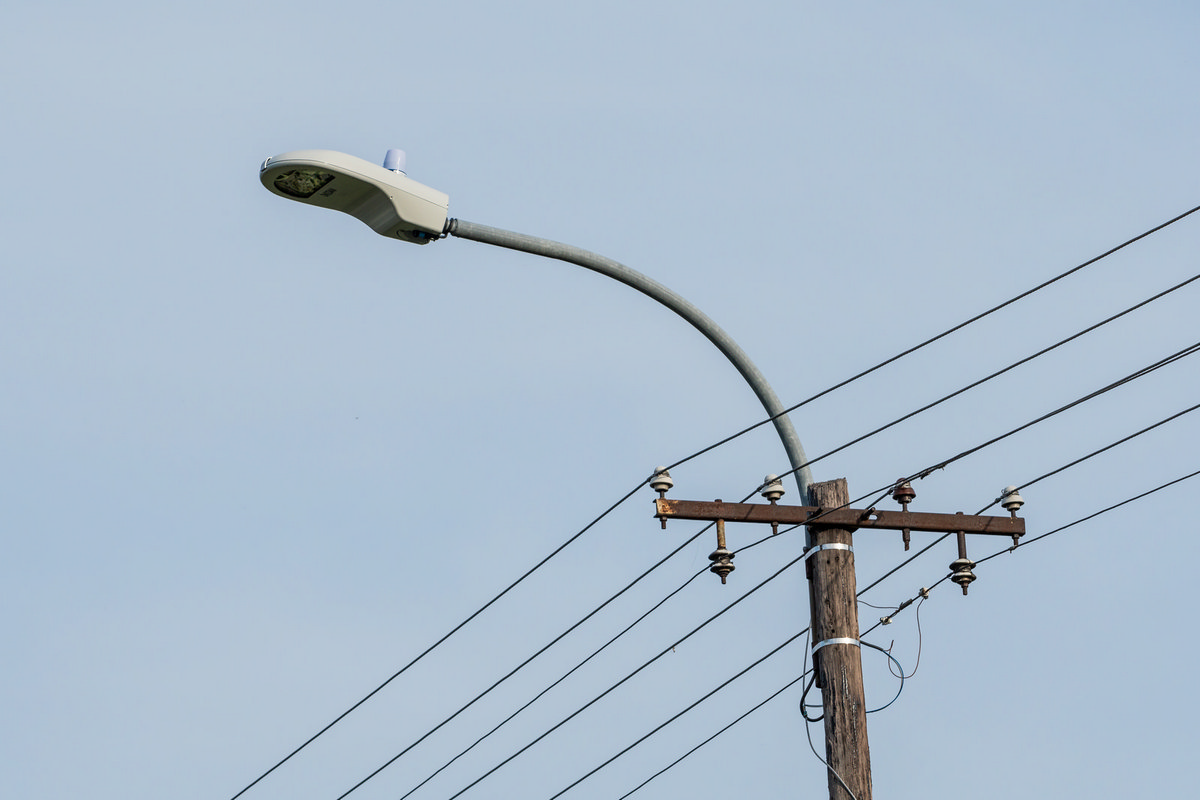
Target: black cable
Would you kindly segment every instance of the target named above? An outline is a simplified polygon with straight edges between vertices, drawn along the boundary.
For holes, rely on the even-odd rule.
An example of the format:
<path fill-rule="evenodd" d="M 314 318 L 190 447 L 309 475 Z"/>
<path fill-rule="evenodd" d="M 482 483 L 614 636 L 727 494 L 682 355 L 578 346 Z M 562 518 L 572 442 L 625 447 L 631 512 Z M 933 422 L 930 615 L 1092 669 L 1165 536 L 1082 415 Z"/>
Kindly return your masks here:
<path fill-rule="evenodd" d="M 465 749 L 460 752 L 407 792 L 399 800 L 404 800 L 493 734 L 582 667 L 602 652 L 677 594 L 706 572 L 708 568 L 704 568 L 694 574 L 678 587 L 640 616 L 632 623 L 595 650 L 585 658 L 482 736 Z M 695 541 L 698 534 L 687 541 L 685 545 Z"/>
<path fill-rule="evenodd" d="M 659 567 L 684 549 L 703 533 L 702 530 L 681 544 L 637 577 L 582 618 L 573 624 L 490 686 L 410 744 L 342 794 L 336 800 L 342 800 L 359 788 L 484 697 L 625 593 Z M 461 754 L 452 759 L 451 763 L 493 733 L 540 697 L 540 694 Z M 545 690 L 544 694 L 601 651 L 597 651 Z M 448 763 L 408 793 L 406 797 L 449 765 Z M 608 643 L 606 647 L 634 626 L 632 625 Z M 670 597 L 673 593 L 650 610 L 655 609 Z M 650 613 L 646 612 L 634 625 Z"/>
<path fill-rule="evenodd" d="M 718 684 L 715 688 L 644 735 L 566 787 L 547 799 L 555 800 L 649 738 L 709 698 L 715 695 L 724 687 L 743 676 L 757 666 L 772 657 L 801 636 L 809 632 L 806 628 L 788 639 L 734 675 Z"/>
<path fill-rule="evenodd" d="M 656 604 L 649 610 L 573 668 L 492 729 L 429 776 L 403 796 L 401 800 L 406 798 L 498 730 L 589 661 L 646 618 L 651 613 L 705 572 L 706 568 L 693 575 L 682 585 Z M 611 598 L 560 635 L 484 692 L 420 738 L 407 748 L 357 784 L 339 798 L 341 800 L 379 772 L 401 757 L 426 738 L 451 720 L 520 669 L 576 628 L 618 597 L 667 560 L 675 555 L 701 535 L 710 525 L 690 538 L 682 545 L 656 564 Z M 1022 487 L 1029 486 L 1043 479 L 1059 473 L 1070 467 L 1128 441 L 1200 407 L 1200 403 L 1193 406 L 1106 446 L 1040 477 L 1021 485 Z M 944 535 L 859 592 L 859 596 L 880 583 L 885 579 L 948 537 Z M 742 552 L 776 537 L 770 535 L 737 550 Z M 1175 289 L 1170 289 L 1165 292 L 1140 303 L 1138 307 Z M 1178 288 L 1200 277 L 1197 276 L 1173 288 Z M 985 511 L 990 505 L 979 511 L 977 515 Z M 886 489 L 880 497 L 887 494 Z M 1108 321 L 1116 317 L 1110 317 Z M 868 630 L 874 630 L 875 626 Z"/>
<path fill-rule="evenodd" d="M 796 564 L 804 560 L 808 554 L 801 554 L 789 562 L 726 606 L 695 627 L 690 631 L 614 684 L 528 743 L 456 793 L 450 796 L 447 800 L 454 800 L 516 758 L 587 709 L 647 668 L 678 646 L 715 621 Z M 844 505 L 834 509 L 829 509 L 814 516 L 811 521 L 816 521 L 832 511 L 848 507 Z"/>
<path fill-rule="evenodd" d="M 1200 404 L 1196 404 L 1173 415 L 1157 422 L 1123 438 L 1109 444 L 1069 463 L 1017 486 L 1018 489 L 1024 489 L 1052 476 L 1056 475 L 1089 459 L 1105 452 L 1200 408 Z M 979 514 L 1004 500 L 1003 496 L 994 500 L 987 506 L 980 510 Z"/>
<path fill-rule="evenodd" d="M 692 748 L 662 769 L 655 773 L 629 792 L 621 796 L 618 800 L 625 800 L 657 778 L 677 765 L 694 753 L 773 700 L 785 691 L 804 679 L 812 671 L 810 669 L 791 681 L 756 705 Z"/>
<path fill-rule="evenodd" d="M 1196 353 L 1200 348 L 1200 342 L 1197 342 L 1160 360 L 1138 370 L 1091 393 L 1012 430 L 956 455 L 949 459 L 934 465 L 923 471 L 922 475 L 929 474 L 989 446 L 1105 393 Z"/>
<path fill-rule="evenodd" d="M 809 675 L 811 670 L 790 681 L 767 698 L 744 713 L 664 768 L 657 772 L 645 781 L 619 799 L 624 800 L 704 746 L 760 708 Z M 1200 475 L 1200 469 L 1187 475 L 1159 486 L 1049 532 L 1022 544 L 1023 546 L 1055 534 L 1108 512 L 1186 480 Z M 623 750 L 551 798 L 553 800 L 590 776 L 651 736 L 716 693 L 715 689 L 687 707 Z M 918 627 L 919 625 L 919 609 L 930 590 L 949 577 L 947 575 L 911 599 L 897 606 L 897 613 L 917 601 Z M 723 686 L 742 676 L 750 669 L 776 653 L 800 635 L 807 633 L 809 629 L 805 629 L 745 669 L 720 685 Z M 806 723 L 820 721 L 823 717 L 809 718 L 805 709 L 804 702 L 811 685 L 811 680 L 806 686 L 802 695 L 800 707 Z M 859 634 L 860 642 L 882 652 L 894 661 L 890 653 L 877 645 L 862 641 L 862 637 L 879 627 L 882 621 Z M 1007 548 L 976 562 L 977 565 L 1003 554 L 1011 552 L 1018 548 Z M 906 676 L 901 669 L 901 691 L 905 680 L 915 674 L 916 666 L 913 672 Z M 882 580 L 881 578 L 856 594 L 860 596 Z M 873 711 L 880 711 L 891 705 L 899 696 L 899 691 L 894 698 L 882 707 Z"/>
<path fill-rule="evenodd" d="M 672 469 L 750 432 L 866 376 L 956 332 L 1065 278 L 1088 267 L 1121 250 L 1199 211 L 1200 205 L 1189 210 L 1134 237 L 1042 283 L 968 319 L 845 380 L 785 409 L 780 413 L 762 420 L 668 466 L 667 469 Z"/>
<path fill-rule="evenodd" d="M 646 484 L 644 480 L 591 522 L 569 538 L 482 606 L 471 614 L 362 698 L 246 786 L 229 799 L 235 800 L 276 770 L 357 709 L 477 617 L 602 520 L 618 507 L 628 500 Z"/>
<path fill-rule="evenodd" d="M 1158 492 L 1199 475 L 1200 469 L 1181 477 L 1158 486 L 1152 489 L 1120 502 L 1031 539 L 1022 542 L 1017 546 L 1011 546 L 975 562 L 978 565 L 1004 554 L 1026 547 L 1033 543 L 1044 539 L 1099 516 Z"/>
<path fill-rule="evenodd" d="M 876 586 L 888 577 L 889 577 L 902 567 L 906 565 L 934 547 L 938 543 L 948 538 L 949 534 L 946 534 L 936 540 L 928 546 L 915 554 L 911 557 L 866 587 L 857 593 L 856 596 L 861 597 L 863 594 Z M 1197 348 L 1200 348 L 1200 343 L 1196 344 L 1179 352 L 1159 361 L 1149 367 L 1145 368 L 1134 373 L 1131 375 L 1139 377 L 1152 371 L 1160 366 L 1164 366 L 1177 360 L 1191 353 L 1196 351 Z M 1076 401 L 1063 407 L 1059 411 L 1064 410 L 1078 404 L 1084 400 L 1089 399 L 1102 393 L 1110 388 L 1113 388 L 1127 382 L 1134 378 L 1127 376 L 1128 377 L 1119 381 L 1115 382 L 1108 387 L 1097 392 L 1093 393 L 1078 401 Z M 965 455 L 976 452 L 991 443 L 993 443 L 1007 437 L 1007 436 L 1011 434 L 1005 434 L 1004 436 L 998 437 L 984 444 L 966 451 L 962 454 L 942 463 L 943 466 L 953 462 L 957 460 L 961 457 L 965 457 Z M 1114 505 L 1108 509 L 1105 509 L 1105 511 L 1111 510 L 1134 500 L 1145 496 L 1161 489 L 1179 482 L 1200 473 L 1199 471 L 1190 475 L 1167 484 L 1159 488 L 1143 494 L 1119 504 Z M 1138 433 L 1128 437 L 1126 437 L 1119 442 L 1102 449 L 1109 449 L 1116 444 L 1118 444 L 1121 442 L 1127 441 L 1137 435 L 1158 426 L 1164 422 L 1174 419 L 1183 414 L 1188 412 L 1185 411 L 1175 415 L 1153 426 L 1151 426 Z M 805 711 L 803 706 L 805 697 L 807 696 L 808 688 L 810 687 L 806 687 L 801 699 L 801 709 L 802 713 L 807 721 L 819 721 L 821 718 L 810 719 Z M 1057 411 L 1039 418 L 1032 423 L 1029 423 L 1014 430 L 1013 432 L 1025 429 L 1031 425 L 1055 415 L 1058 411 Z M 874 625 L 870 628 L 860 634 L 860 639 L 872 631 L 879 626 L 882 622 L 881 623 Z M 1011 552 L 1011 550 L 1016 548 L 1009 548 L 986 558 L 984 561 L 989 560 L 1005 552 Z M 1092 518 L 1099 514 L 1096 514 L 1078 521 L 1071 524 L 1074 525 Z M 897 610 L 901 610 L 905 607 L 914 601 L 910 600 L 900 606 Z M 767 540 L 767 538 L 774 538 L 772 537 L 767 537 L 753 544 L 758 544 L 762 542 Z M 1050 533 L 1055 533 L 1066 528 L 1072 526 L 1064 526 L 1064 528 L 1056 529 L 1057 530 Z M 1061 469 L 1056 471 L 1053 473 L 1048 474 L 1055 474 L 1062 471 Z M 776 573 L 776 575 L 767 580 L 771 580 L 780 573 Z M 695 704 L 692 705 L 686 710 L 690 710 Z M 1037 539 L 1034 539 L 1027 543 L 1032 543 L 1032 541 L 1036 541 Z M 873 645 L 870 646 L 875 647 L 882 650 L 883 649 Z M 930 471 L 926 469 L 925 473 L 927 474 Z M 1037 538 L 1039 539 L 1044 538 L 1044 536 Z M 944 576 L 942 579 L 943 580 L 947 579 Z M 1078 463 L 1078 459 L 1077 461 L 1071 463 Z M 982 561 L 975 563 L 984 563 Z M 890 701 L 887 705 L 891 705 Z M 883 708 L 887 708 L 886 704 Z M 938 584 L 936 583 L 933 585 L 935 586 Z M 1101 450 L 1096 452 L 1102 452 Z M 871 495 L 865 495 L 866 497 Z M 876 710 L 882 710 L 881 708 Z M 1103 512 L 1097 512 L 1100 513 L 1105 513 Z M 1048 536 L 1049 534 L 1045 534 Z M 931 589 L 932 587 L 928 587 Z M 939 583 L 942 581 L 937 582 Z M 923 601 L 923 595 L 922 598 Z"/>
<path fill-rule="evenodd" d="M 1136 242 L 1173 224 L 1200 210 L 1197 206 L 1128 240 L 1117 246 L 1085 262 L 957 325 L 774 415 L 670 465 L 668 469 L 676 467 L 729 442 L 785 414 L 797 409 L 882 368 L 1069 276 Z M 235 800 L 276 770 L 341 721 L 490 607 L 641 489 L 643 481 L 585 527 L 568 539 L 517 579 L 374 689 L 230 798 Z"/>
<path fill-rule="evenodd" d="M 1200 279 L 1200 273 L 1119 312 L 1009 365 L 877 428 L 778 476 L 784 477 L 861 442 L 948 401 L 1060 347 L 1151 303 Z"/>

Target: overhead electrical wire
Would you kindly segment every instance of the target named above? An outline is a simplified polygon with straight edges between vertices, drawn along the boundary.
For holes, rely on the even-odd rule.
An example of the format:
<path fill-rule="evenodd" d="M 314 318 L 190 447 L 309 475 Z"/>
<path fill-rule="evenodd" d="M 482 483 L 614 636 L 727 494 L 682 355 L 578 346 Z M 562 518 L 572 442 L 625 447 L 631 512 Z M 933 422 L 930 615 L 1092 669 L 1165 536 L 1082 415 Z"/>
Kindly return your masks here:
<path fill-rule="evenodd" d="M 629 792 L 621 796 L 618 800 L 625 800 L 647 785 L 726 732 L 758 710 L 810 675 L 811 668 L 784 685 L 695 746 L 655 773 Z M 1026 542 L 1021 543 L 1020 547 L 1012 547 L 1006 548 L 982 559 L 975 564 L 978 565 L 1004 554 L 1013 552 L 1030 544 L 1061 532 L 1192 478 L 1200 476 L 1200 469 L 1181 477 L 1158 486 L 1048 532 Z M 916 602 L 918 609 L 931 590 L 949 577 L 948 573 L 928 588 L 923 588 L 919 594 L 897 606 L 897 613 Z M 673 721 L 683 713 L 690 710 L 714 693 L 709 693 L 679 714 L 672 717 L 668 722 Z M 880 621 L 859 634 L 860 638 L 869 634 L 884 623 Z M 859 597 L 879 583 L 877 581 L 856 593 Z M 863 643 L 887 653 L 876 645 L 864 642 Z M 660 726 L 638 742 L 656 732 L 664 726 Z M 807 633 L 807 628 L 796 635 Z M 915 673 L 915 669 L 908 677 Z"/>
<path fill-rule="evenodd" d="M 1014 429 L 1010 432 L 994 438 L 983 444 L 972 448 L 940 463 L 937 468 L 941 468 L 978 451 L 989 445 L 1002 440 L 1013 433 L 1026 429 L 1032 425 L 1050 418 L 1089 399 L 1096 397 L 1111 389 L 1124 384 L 1138 377 L 1148 374 L 1158 368 L 1174 362 L 1185 355 L 1193 353 L 1200 347 L 1200 343 L 1182 350 L 1134 373 L 1110 384 L 1109 385 L 1078 400 L 1061 407 L 1052 412 L 1042 416 L 1031 422 Z M 596 702 L 655 661 L 668 651 L 664 651 L 647 662 L 609 689 L 585 705 L 568 717 L 512 755 L 507 759 L 471 784 L 466 787 L 457 794 L 452 796 L 451 800 L 460 795 L 490 775 L 533 745 L 581 712 L 588 707 Z M 789 568 L 804 559 L 803 553 L 799 558 L 795 559 L 787 564 L 782 568 L 759 584 L 754 587 L 744 595 L 693 630 L 680 640 L 677 644 L 689 638 L 711 622 L 767 583 L 773 580 Z M 857 593 L 857 596 L 861 597 L 866 592 L 878 585 L 884 580 L 893 574 L 900 568 L 914 560 L 929 550 L 938 543 L 944 540 L 948 535 L 941 537 L 927 547 L 915 554 L 900 565 L 887 573 Z M 1089 457 L 1098 453 L 1103 452 L 1121 443 L 1128 441 L 1136 436 L 1153 429 L 1166 422 L 1178 418 L 1188 411 L 1184 411 L 1176 414 L 1154 425 L 1150 426 L 1135 434 L 1128 436 L 1089 455 L 1081 459 L 1076 460 L 1071 464 L 1077 464 Z M 910 479 L 929 474 L 934 468 L 929 468 L 919 473 L 915 473 Z M 858 502 L 876 493 L 872 492 L 858 499 L 846 504 L 843 508 Z M 860 638 L 881 625 L 882 621 L 860 634 Z M 1145 496 L 1153 492 L 1148 492 L 1124 502 L 1131 502 L 1135 499 Z M 1175 481 L 1158 488 L 1164 488 L 1180 481 Z M 753 544 L 758 544 L 772 537 L 767 537 Z M 1084 521 L 1098 515 L 1092 515 L 1092 517 L 1088 517 L 1073 524 Z M 1063 470 L 1059 469 L 1049 474 L 1057 474 Z M 1009 550 L 1006 550 L 989 557 L 989 559 Z M 907 606 L 911 601 L 900 606 L 901 609 Z M 1113 508 L 1119 507 L 1122 503 L 1112 507 Z M 1193 475 L 1188 475 L 1181 481 Z M 696 705 L 694 703 L 688 710 Z M 1200 472 L 1192 474 L 1200 474 Z M 743 550 L 747 548 L 740 548 Z"/>
<path fill-rule="evenodd" d="M 974 563 L 978 565 L 1004 554 L 1022 549 L 1035 542 L 1040 541 L 1114 510 L 1200 475 L 1200 469 L 1181 477 L 1160 485 L 1154 488 L 1107 507 L 1088 516 L 1084 517 L 1023 542 L 1017 546 L 1005 548 Z"/>
<path fill-rule="evenodd" d="M 783 416 L 881 369 L 979 321 L 1112 255 L 1127 247 L 1184 219 L 1200 210 L 1200 206 L 1196 206 L 1123 242 L 1116 246 L 1050 279 L 1045 281 L 938 334 L 791 406 L 779 413 L 755 423 L 700 450 L 685 458 L 668 465 L 667 469 L 672 469 L 740 437 Z"/>
<path fill-rule="evenodd" d="M 776 698 L 784 692 L 803 680 L 811 672 L 810 668 L 766 698 L 730 722 L 713 734 L 686 752 L 668 765 L 652 775 L 633 789 L 616 800 L 626 800 L 648 784 L 680 763 L 694 753 Z"/>
<path fill-rule="evenodd" d="M 1140 377 L 1144 376 L 1200 350 L 1199 342 L 1138 370 L 1093 392 L 1013 429 L 910 476 L 909 480 L 926 476 L 1023 430 L 1055 416 Z M 590 706 L 610 693 L 671 650 L 667 648 L 633 672 L 529 743 L 454 795 L 449 800 L 458 797 L 517 757 Z M 805 558 L 802 554 L 680 639 L 673 647 L 686 640 L 792 566 Z M 387 762 L 338 798 L 342 800 L 400 757 L 403 752 Z M 914 555 L 914 559 L 930 549 L 931 545 Z M 876 495 L 874 491 L 851 503 Z M 890 487 L 884 487 L 885 495 Z M 947 537 L 941 537 L 935 544 Z M 876 585 L 882 578 L 871 585 Z"/>
<path fill-rule="evenodd" d="M 1157 361 L 1082 397 L 1037 418 L 910 476 L 908 480 L 924 477 L 970 455 L 1094 398 L 1192 354 L 1200 350 L 1200 341 Z M 801 554 L 765 580 L 757 585 L 687 634 L 673 645 L 660 653 L 516 752 L 449 798 L 453 800 L 488 777 L 579 714 L 659 659 L 674 647 L 686 640 L 804 558 L 806 554 Z M 338 798 L 341 800 L 400 757 L 398 754 Z M 871 588 L 912 560 L 926 552 L 947 537 L 943 536 L 867 588 Z M 851 504 L 876 494 L 877 490 L 851 502 Z M 892 486 L 884 487 L 885 494 Z"/>
<path fill-rule="evenodd" d="M 783 477 L 861 442 L 931 409 L 1031 361 L 1151 303 L 1200 279 L 1200 273 L 1185 280 L 1113 315 L 967 385 L 848 442 L 778 476 Z"/>
<path fill-rule="evenodd" d="M 496 732 L 593 659 L 677 594 L 706 572 L 707 567 L 695 573 L 676 589 L 671 592 L 623 629 L 520 707 L 432 773 L 398 799 L 404 800 Z M 394 757 L 373 774 L 369 778 L 396 760 Z M 684 546 L 694 541 L 699 533 L 685 541 Z M 671 552 L 671 557 L 679 550 Z M 345 794 L 337 799 L 342 800 Z"/>
<path fill-rule="evenodd" d="M 496 595 L 464 619 L 380 684 L 268 769 L 231 797 L 230 800 L 236 800 L 303 750 L 369 700 L 502 598 L 536 571 L 639 491 L 645 484 L 644 480 L 597 517 L 561 544 Z"/>
<path fill-rule="evenodd" d="M 806 628 L 783 642 L 729 678 L 723 681 L 706 694 L 600 764 L 587 773 L 552 796 L 547 800 L 556 800 L 568 791 L 641 744 L 664 728 L 719 692 L 724 687 L 740 678 L 759 665 L 772 657 L 801 636 L 809 632 Z"/>
<path fill-rule="evenodd" d="M 1174 414 L 1120 439 L 1027 482 L 1016 485 L 1021 489 L 1031 486 L 1042 480 L 1058 474 L 1087 460 L 1103 453 L 1200 408 L 1199 403 Z M 906 559 L 870 584 L 860 594 L 878 585 L 949 537 L 951 534 L 944 534 Z M 997 498 L 978 511 L 976 515 L 980 515 L 1001 501 L 1003 498 Z"/>
<path fill-rule="evenodd" d="M 775 418 L 808 404 L 962 329 L 1127 247 L 1183 219 L 1200 210 L 1197 206 L 1126 241 L 1121 244 L 995 306 L 819 393 L 786 409 L 781 413 L 746 428 L 670 465 L 669 470 L 729 442 L 771 421 Z M 394 681 L 498 601 L 639 491 L 644 484 L 644 480 L 586 526 L 570 537 L 505 588 L 380 684 L 231 797 L 230 800 L 236 800 L 323 735 Z"/>

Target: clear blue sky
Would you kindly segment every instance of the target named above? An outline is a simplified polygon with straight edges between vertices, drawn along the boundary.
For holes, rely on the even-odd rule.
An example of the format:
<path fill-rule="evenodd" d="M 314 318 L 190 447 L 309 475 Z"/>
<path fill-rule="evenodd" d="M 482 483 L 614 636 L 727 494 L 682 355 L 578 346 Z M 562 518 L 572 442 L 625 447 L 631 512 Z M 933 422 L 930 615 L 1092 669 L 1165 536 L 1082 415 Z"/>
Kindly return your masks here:
<path fill-rule="evenodd" d="M 226 800 L 647 477 L 650 473 L 762 418 L 755 398 L 719 354 L 684 323 L 629 289 L 574 267 L 451 238 L 422 248 L 386 240 L 353 219 L 279 200 L 257 182 L 262 159 L 289 150 L 327 147 L 378 162 L 391 146 L 408 150 L 410 177 L 449 193 L 451 216 L 585 246 L 653 276 L 704 309 L 742 345 L 790 405 L 1199 204 L 1196 158 L 1200 13 L 1189 3 L 549 3 L 77 3 L 12 3 L 1 14 L 4 269 L 0 269 L 0 484 L 3 795 L 18 798 Z M 916 673 L 893 706 L 869 717 L 876 797 L 922 797 L 1183 796 L 1192 793 L 1196 649 L 1188 635 L 1196 544 L 1191 481 L 980 566 L 969 597 L 943 582 L 923 605 L 870 637 Z M 657 526 L 646 487 L 494 607 L 244 797 L 333 800 L 695 532 L 699 525 Z M 817 456 L 1197 273 L 1199 214 L 793 415 L 808 454 Z M 818 480 L 846 477 L 856 498 L 1035 418 L 1199 340 L 1194 285 L 885 433 L 813 465 Z M 547 798 L 807 625 L 804 575 L 791 570 L 464 796 Z M 1025 482 L 1197 402 L 1196 364 L 1188 358 L 918 481 L 914 510 L 976 513 L 1007 484 Z M 741 554 L 727 586 L 706 574 L 526 713 L 412 796 L 445 799 L 799 554 L 803 539 L 795 533 Z M 809 750 L 794 688 L 662 776 L 634 797 L 825 797 L 825 771 Z M 577 632 L 350 797 L 394 800 L 708 563 L 708 533 Z M 1197 470 L 1195 413 L 1023 491 L 1032 536 Z M 797 642 L 565 796 L 618 798 L 800 673 L 806 660 Z M 676 498 L 738 500 L 787 461 L 768 427 L 675 469 Z M 956 553 L 947 541 L 863 598 L 892 607 L 940 579 Z M 902 561 L 899 533 L 857 535 L 860 586 Z M 898 689 L 880 653 L 866 652 L 868 706 L 884 705 Z M 730 527 L 730 547 L 744 547 L 764 531 Z M 1005 543 L 975 538 L 969 552 L 980 559 Z M 886 612 L 862 606 L 864 628 Z"/>

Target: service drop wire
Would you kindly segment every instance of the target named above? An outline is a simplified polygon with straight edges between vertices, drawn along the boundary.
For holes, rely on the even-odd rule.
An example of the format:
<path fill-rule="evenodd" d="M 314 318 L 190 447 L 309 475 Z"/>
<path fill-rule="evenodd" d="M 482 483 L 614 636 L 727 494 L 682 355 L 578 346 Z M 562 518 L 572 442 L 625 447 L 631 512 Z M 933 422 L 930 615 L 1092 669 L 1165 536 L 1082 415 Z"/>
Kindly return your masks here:
<path fill-rule="evenodd" d="M 902 416 L 817 457 L 811 459 L 798 467 L 782 473 L 778 477 L 785 477 L 818 461 L 835 454 L 876 435 L 1007 373 L 1064 345 L 1096 330 L 1200 279 L 1200 273 L 1181 282 L 1034 353 Z"/>
<path fill-rule="evenodd" d="M 762 420 L 668 466 L 667 469 L 672 469 L 740 437 L 783 416 L 881 369 L 979 321 L 1112 255 L 1125 248 L 1186 218 L 1200 210 L 1199 205 L 1155 226 L 1092 258 L 1003 302 L 980 313 L 940 333 L 787 408 L 777 414 Z"/>

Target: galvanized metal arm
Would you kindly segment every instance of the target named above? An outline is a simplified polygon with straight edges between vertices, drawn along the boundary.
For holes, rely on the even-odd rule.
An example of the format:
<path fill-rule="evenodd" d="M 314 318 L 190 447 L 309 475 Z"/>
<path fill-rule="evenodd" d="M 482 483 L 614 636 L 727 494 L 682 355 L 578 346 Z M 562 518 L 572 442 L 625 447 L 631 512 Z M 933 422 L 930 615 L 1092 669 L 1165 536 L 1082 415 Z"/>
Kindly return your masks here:
<path fill-rule="evenodd" d="M 446 233 L 457 237 L 572 263 L 615 279 L 645 294 L 679 315 L 699 331 L 723 353 L 750 386 L 771 418 L 789 459 L 802 502 L 807 502 L 812 478 L 800 440 L 779 399 L 764 377 L 742 349 L 715 322 L 686 300 L 663 285 L 616 261 L 574 246 L 456 219 L 447 222 Z"/>

